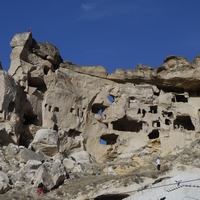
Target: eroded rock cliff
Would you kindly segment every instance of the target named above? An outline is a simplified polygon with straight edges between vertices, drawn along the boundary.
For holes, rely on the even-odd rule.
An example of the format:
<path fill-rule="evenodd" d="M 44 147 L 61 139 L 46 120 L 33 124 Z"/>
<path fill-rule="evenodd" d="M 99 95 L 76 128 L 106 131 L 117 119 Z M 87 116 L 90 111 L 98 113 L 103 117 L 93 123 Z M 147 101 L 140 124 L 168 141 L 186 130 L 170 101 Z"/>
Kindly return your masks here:
<path fill-rule="evenodd" d="M 0 106 L 0 138 L 2 146 L 1 152 L 3 171 L 9 180 L 6 187 L 0 191 L 4 193 L 8 190 L 7 194 L 17 188 L 27 184 L 26 191 L 33 191 L 39 182 L 43 181 L 49 191 L 63 184 L 71 184 L 77 176 L 89 177 L 87 184 L 91 185 L 86 191 L 74 189 L 74 193 L 69 191 L 62 192 L 66 199 L 90 199 L 94 199 L 99 195 L 103 195 L 118 189 L 119 200 L 128 196 L 119 197 L 121 192 L 129 195 L 128 191 L 140 188 L 140 182 L 144 182 L 140 175 L 133 182 L 132 176 L 128 176 L 140 168 L 139 174 L 148 169 L 153 169 L 155 158 L 160 155 L 164 161 L 169 156 L 182 152 L 186 147 L 190 147 L 199 138 L 200 120 L 200 59 L 198 55 L 193 62 L 189 62 L 185 57 L 170 56 L 165 59 L 162 66 L 154 69 L 148 66 L 139 65 L 134 70 L 126 70 L 118 69 L 110 75 L 103 66 L 78 66 L 69 61 L 63 61 L 57 48 L 53 44 L 36 42 L 31 33 L 15 34 L 10 44 L 12 48 L 10 68 L 7 72 L 0 70 L 1 91 Z M 109 188 L 102 188 L 96 191 L 93 180 L 98 174 L 100 178 L 98 185 L 103 179 Z M 173 169 L 167 165 L 162 170 L 162 175 Z M 147 182 L 158 177 L 158 175 L 146 176 Z M 110 179 L 104 177 L 108 172 L 113 173 Z M 61 198 L 53 193 L 52 199 Z M 113 186 L 108 182 L 113 180 Z M 121 189 L 125 186 L 132 188 Z"/>

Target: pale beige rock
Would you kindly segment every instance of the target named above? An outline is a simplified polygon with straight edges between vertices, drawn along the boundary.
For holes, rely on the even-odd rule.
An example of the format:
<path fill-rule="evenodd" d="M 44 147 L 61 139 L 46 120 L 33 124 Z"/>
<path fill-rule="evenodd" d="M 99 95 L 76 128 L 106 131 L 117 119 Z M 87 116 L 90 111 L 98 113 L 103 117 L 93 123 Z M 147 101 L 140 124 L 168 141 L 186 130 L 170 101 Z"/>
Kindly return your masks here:
<path fill-rule="evenodd" d="M 41 129 L 37 131 L 33 141 L 31 143 L 29 148 L 34 149 L 36 151 L 40 151 L 49 156 L 52 156 L 58 153 L 58 135 L 56 131 L 55 130 L 45 129 Z"/>
<path fill-rule="evenodd" d="M 90 165 L 106 164 L 110 162 L 120 164 L 114 169 L 118 175 L 126 175 L 134 170 L 144 167 L 158 155 L 166 156 L 175 156 L 181 152 L 183 148 L 189 147 L 199 136 L 200 122 L 200 88 L 199 84 L 200 56 L 196 57 L 193 62 L 189 62 L 185 57 L 170 56 L 165 59 L 163 65 L 154 69 L 149 66 L 144 66 L 140 63 L 134 70 L 126 70 L 118 69 L 113 73 L 108 75 L 105 68 L 101 66 L 78 66 L 68 61 L 63 63 L 57 48 L 49 43 L 40 43 L 35 41 L 30 33 L 16 34 L 11 42 L 12 49 L 9 74 L 0 70 L 0 82 L 3 87 L 0 90 L 1 95 L 0 102 L 0 138 L 4 145 L 11 143 L 23 145 L 31 148 L 46 160 L 45 167 L 41 165 L 37 170 L 36 179 L 32 170 L 25 180 L 36 183 L 43 180 L 49 189 L 62 183 L 65 175 L 63 164 L 70 173 L 78 173 L 82 174 L 90 171 L 91 174 L 101 174 L 106 167 L 94 170 Z M 9 147 L 9 159 L 8 163 L 14 166 L 13 170 L 15 185 L 21 184 L 23 174 L 27 170 L 19 171 L 19 167 L 24 168 L 29 159 L 37 159 L 27 151 L 28 156 L 20 154 L 24 151 Z M 5 171 L 10 170 L 4 159 L 4 152 L 2 148 L 1 162 Z M 181 158 L 192 165 L 188 154 Z M 22 162 L 12 159 L 14 154 Z M 195 158 L 194 165 L 199 166 L 199 161 Z M 198 152 L 197 144 L 192 147 Z M 128 162 L 123 166 L 119 161 Z M 70 160 L 71 155 L 75 161 Z M 35 165 L 34 170 L 39 166 Z"/>
<path fill-rule="evenodd" d="M 34 182 L 36 187 L 40 182 L 44 182 L 43 183 L 48 190 L 49 190 L 55 187 L 56 186 L 58 186 L 63 183 L 65 178 L 66 178 L 66 172 L 64 166 L 61 162 L 62 161 L 56 160 L 53 164 L 44 162 L 37 170 L 35 174 Z"/>
<path fill-rule="evenodd" d="M 82 163 L 91 163 L 92 162 L 90 158 L 92 156 L 86 151 L 81 151 L 74 153 L 70 155 L 73 159 L 75 159 L 78 164 L 79 162 Z"/>
<path fill-rule="evenodd" d="M 6 174 L 0 171 L 0 194 L 7 192 L 10 188 L 11 190 L 11 187 L 9 183 L 9 180 Z"/>
<path fill-rule="evenodd" d="M 44 157 L 42 155 L 38 154 L 33 151 L 29 149 L 23 149 L 22 152 L 21 150 L 17 156 L 20 162 L 22 163 L 26 163 L 30 160 L 36 160 L 40 161 L 44 160 Z"/>
<path fill-rule="evenodd" d="M 15 34 L 10 43 L 10 46 L 13 48 L 19 46 L 26 46 L 24 47 L 31 45 L 31 41 L 30 42 L 30 44 L 26 44 L 29 42 L 29 40 L 31 40 L 32 36 L 30 32 L 25 32 L 21 34 Z"/>
<path fill-rule="evenodd" d="M 66 158 L 64 159 L 63 160 L 63 165 L 65 166 L 66 170 L 70 172 L 74 169 L 76 162 L 75 161 L 71 159 Z"/>

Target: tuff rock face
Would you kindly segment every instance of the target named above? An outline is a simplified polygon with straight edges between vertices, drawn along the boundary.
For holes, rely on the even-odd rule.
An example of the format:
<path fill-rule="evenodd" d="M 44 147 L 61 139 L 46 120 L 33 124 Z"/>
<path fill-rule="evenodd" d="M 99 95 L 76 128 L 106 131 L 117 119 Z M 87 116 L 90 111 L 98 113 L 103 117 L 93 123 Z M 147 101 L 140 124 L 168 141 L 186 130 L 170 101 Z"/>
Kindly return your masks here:
<path fill-rule="evenodd" d="M 182 170 L 183 165 L 190 165 L 194 167 L 200 167 L 198 159 L 192 164 L 177 155 L 192 155 L 195 151 L 194 161 L 199 154 L 200 116 L 200 59 L 198 55 L 193 62 L 189 62 L 185 57 L 170 56 L 165 59 L 163 65 L 155 69 L 148 66 L 139 65 L 133 70 L 124 70 L 118 69 L 112 74 L 108 74 L 103 66 L 78 66 L 69 61 L 63 62 L 58 50 L 55 46 L 49 43 L 41 43 L 34 40 L 30 32 L 14 35 L 10 44 L 12 48 L 10 68 L 8 72 L 0 71 L 1 92 L 0 103 L 0 120 L 1 162 L 2 174 L 0 174 L 0 193 L 5 193 L 9 197 L 15 198 L 16 191 L 20 188 L 24 188 L 21 198 L 35 198 L 37 185 L 41 180 L 50 192 L 44 195 L 43 199 L 93 199 L 97 198 L 108 199 L 107 194 L 112 194 L 114 199 L 122 199 L 131 195 L 130 191 L 142 188 L 154 183 L 157 178 L 165 176 L 170 172 L 172 177 L 174 168 L 166 161 L 172 159 Z M 159 154 L 166 163 L 165 167 L 161 168 L 160 174 L 155 173 L 154 161 Z M 148 175 L 143 174 L 148 168 L 154 174 Z M 197 148 L 194 152 L 190 147 Z M 133 176 L 137 169 L 137 175 Z M 59 185 L 60 189 L 56 189 Z"/>

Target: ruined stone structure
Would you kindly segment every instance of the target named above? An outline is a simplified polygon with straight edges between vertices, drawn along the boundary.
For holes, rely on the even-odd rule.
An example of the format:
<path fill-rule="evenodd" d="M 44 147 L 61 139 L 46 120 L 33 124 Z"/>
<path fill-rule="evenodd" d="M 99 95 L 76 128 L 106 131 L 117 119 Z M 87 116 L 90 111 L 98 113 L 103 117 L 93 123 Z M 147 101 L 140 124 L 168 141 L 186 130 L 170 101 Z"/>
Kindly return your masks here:
<path fill-rule="evenodd" d="M 11 64 L 8 72 L 0 71 L 1 92 L 0 105 L 0 139 L 2 144 L 7 145 L 11 143 L 27 148 L 33 152 L 42 154 L 44 159 L 49 158 L 60 159 L 59 166 L 64 163 L 69 172 L 78 167 L 71 159 L 86 164 L 123 161 L 134 158 L 139 166 L 145 166 L 147 161 L 140 157 L 159 155 L 163 157 L 171 153 L 190 146 L 199 137 L 200 123 L 200 58 L 198 55 L 193 62 L 189 62 L 185 57 L 170 56 L 165 59 L 163 65 L 154 69 L 148 66 L 139 65 L 133 70 L 125 70 L 117 69 L 113 74 L 108 74 L 103 66 L 78 66 L 69 61 L 63 61 L 57 48 L 49 43 L 41 43 L 34 40 L 30 32 L 14 35 L 10 44 L 12 48 L 11 59 Z M 60 175 L 59 179 L 52 176 L 53 184 L 49 185 L 49 189 L 59 185 L 64 181 L 64 168 L 60 167 Z M 115 172 L 121 175 L 132 169 L 125 170 L 116 166 Z M 36 183 L 42 179 L 38 178 L 32 181 Z M 42 174 L 45 169 L 41 169 L 37 174 Z"/>

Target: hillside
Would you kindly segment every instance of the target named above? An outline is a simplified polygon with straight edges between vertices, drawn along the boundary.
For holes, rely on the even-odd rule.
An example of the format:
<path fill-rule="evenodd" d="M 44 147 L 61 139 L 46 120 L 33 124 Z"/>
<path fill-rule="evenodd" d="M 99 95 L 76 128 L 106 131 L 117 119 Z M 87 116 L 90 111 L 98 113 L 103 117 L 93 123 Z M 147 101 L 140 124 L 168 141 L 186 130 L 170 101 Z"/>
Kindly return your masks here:
<path fill-rule="evenodd" d="M 8 72 L 0 71 L 1 94 L 0 103 L 1 107 L 0 118 L 0 139 L 1 145 L 0 156 L 1 162 L 0 185 L 0 192 L 3 199 L 64 199 L 69 200 L 100 199 L 104 200 L 113 199 L 117 200 L 148 199 L 180 199 L 193 198 L 200 199 L 199 157 L 200 153 L 200 83 L 200 56 L 196 57 L 194 61 L 190 62 L 184 57 L 168 56 L 160 67 L 153 69 L 149 66 L 138 65 L 134 70 L 126 70 L 118 69 L 110 75 L 103 66 L 78 66 L 70 61 L 63 61 L 58 49 L 49 42 L 42 43 L 35 40 L 30 32 L 15 34 L 10 44 L 12 48 L 11 63 Z M 46 192 L 41 197 L 37 197 L 37 186 L 41 181 L 46 186 Z M 156 170 L 156 160 L 159 156 L 161 161 L 161 171 Z"/>

